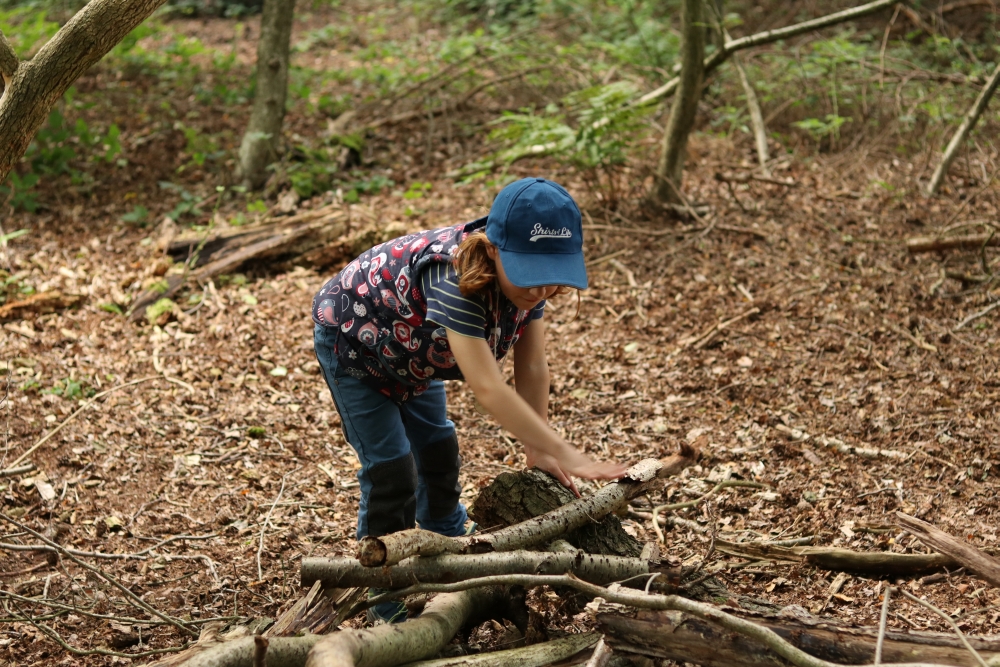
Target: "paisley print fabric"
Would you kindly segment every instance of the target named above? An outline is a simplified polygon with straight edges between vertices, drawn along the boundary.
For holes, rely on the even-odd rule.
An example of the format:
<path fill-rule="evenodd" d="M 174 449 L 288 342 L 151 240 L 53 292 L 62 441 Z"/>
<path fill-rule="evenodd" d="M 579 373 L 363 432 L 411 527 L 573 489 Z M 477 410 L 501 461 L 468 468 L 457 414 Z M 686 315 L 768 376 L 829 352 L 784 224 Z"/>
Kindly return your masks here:
<path fill-rule="evenodd" d="M 445 328 L 426 320 L 426 304 L 418 279 L 422 271 L 433 263 L 450 263 L 459 244 L 469 234 L 485 227 L 486 217 L 472 222 L 410 234 L 375 246 L 350 263 L 322 287 L 313 299 L 312 316 L 315 323 L 338 330 L 336 349 L 338 361 L 347 373 L 371 386 L 399 404 L 425 391 L 431 380 L 462 379 L 462 375 L 448 345 Z M 518 339 L 531 319 L 526 311 L 521 311 L 498 290 L 487 289 L 480 296 L 487 316 L 483 335 L 498 360 L 503 358 Z"/>

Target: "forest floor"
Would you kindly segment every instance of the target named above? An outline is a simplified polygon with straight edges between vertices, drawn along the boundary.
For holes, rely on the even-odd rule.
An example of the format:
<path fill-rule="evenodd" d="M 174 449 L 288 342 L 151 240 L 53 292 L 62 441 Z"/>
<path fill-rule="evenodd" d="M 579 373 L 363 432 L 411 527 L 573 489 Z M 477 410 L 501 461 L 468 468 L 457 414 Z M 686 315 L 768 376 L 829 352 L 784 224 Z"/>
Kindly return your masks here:
<path fill-rule="evenodd" d="M 925 159 L 900 159 L 874 141 L 840 154 L 790 156 L 774 173 L 795 187 L 759 182 L 726 187 L 713 174 L 752 169 L 747 146 L 707 135 L 693 137 L 685 184 L 687 198 L 711 208 L 702 220 L 642 214 L 635 200 L 609 213 L 577 172 L 545 160 L 518 163 L 512 174 L 549 177 L 566 185 L 585 210 L 590 283 L 577 312 L 575 298 L 565 297 L 547 306 L 552 426 L 592 456 L 629 463 L 674 452 L 682 440 L 703 442 L 701 462 L 665 484 L 663 500 L 692 500 L 726 477 L 766 483 L 768 490 L 728 488 L 697 508 L 678 513 L 733 541 L 816 536 L 814 543 L 866 551 L 922 551 L 893 525 L 897 509 L 916 515 L 984 548 L 998 548 L 1000 449 L 998 310 L 959 326 L 999 294 L 941 278 L 942 268 L 975 273 L 981 264 L 978 252 L 911 256 L 904 240 L 954 222 L 997 217 L 998 187 L 969 174 L 936 200 L 914 196 L 916 178 L 928 176 Z M 2 512 L 76 550 L 148 554 L 145 560 L 92 560 L 153 607 L 180 618 L 275 617 L 299 597 L 298 564 L 305 555 L 353 554 L 358 468 L 313 355 L 309 307 L 313 294 L 338 267 L 277 273 L 260 266 L 241 279 L 218 283 L 199 307 L 162 327 L 130 322 L 100 308 L 156 273 L 159 259 L 151 230 L 121 224 L 122 191 L 110 185 L 88 201 L 71 197 L 37 214 L 13 214 L 4 229 L 31 228 L 31 233 L 11 242 L 0 259 L 35 287 L 85 295 L 80 307 L 6 321 L 0 331 L 0 362 L 7 374 L 2 468 L 75 413 L 90 391 L 114 390 L 75 417 L 30 456 L 38 471 L 2 481 Z M 401 184 L 418 177 L 433 184 L 429 194 L 415 203 L 387 190 L 345 207 L 355 228 L 396 224 L 402 232 L 469 220 L 484 213 L 492 195 L 482 185 L 455 186 L 443 161 L 402 160 L 408 131 L 419 140 L 420 126 L 393 127 L 377 138 L 381 165 Z M 730 591 L 868 626 L 877 625 L 881 581 L 855 575 L 830 599 L 831 574 L 800 565 L 765 564 L 718 573 Z M 43 594 L 93 612 L 134 617 L 113 590 L 65 564 L 49 565 L 41 553 L 0 552 L 2 587 L 26 598 Z M 464 384 L 449 383 L 449 414 L 458 427 L 464 461 L 461 481 L 466 504 L 499 473 L 523 467 L 521 448 L 491 420 L 477 414 Z M 931 585 L 901 584 L 961 619 L 958 625 L 970 635 L 1000 632 L 1000 593 L 965 574 Z M 8 624 L 0 641 L 0 664 L 115 664 L 131 657 L 70 656 L 34 625 L 21 621 Z M 122 624 L 74 612 L 47 621 L 72 647 L 106 647 Z M 156 192 L 157 171 L 177 164 L 167 138 L 137 158 L 150 168 L 131 172 L 128 191 Z M 555 631 L 580 631 L 592 622 L 551 594 L 531 598 Z M 667 530 L 663 553 L 692 564 L 708 552 L 708 532 Z M 906 600 L 893 602 L 890 628 L 948 630 L 933 614 Z M 863 458 L 788 437 L 789 428 L 859 446 L 901 452 L 905 458 Z M 181 645 L 178 630 L 142 627 L 142 646 L 124 653 Z M 26 599 L 8 604 L 7 614 L 42 615 L 51 611 Z M 657 540 L 649 523 L 626 519 L 625 528 L 642 541 Z M 36 539 L 7 523 L 2 542 L 38 543 Z M 489 627 L 474 636 L 485 648 L 499 637 Z M 737 317 L 705 345 L 695 338 Z M 99 89 L 100 71 L 83 83 Z"/>

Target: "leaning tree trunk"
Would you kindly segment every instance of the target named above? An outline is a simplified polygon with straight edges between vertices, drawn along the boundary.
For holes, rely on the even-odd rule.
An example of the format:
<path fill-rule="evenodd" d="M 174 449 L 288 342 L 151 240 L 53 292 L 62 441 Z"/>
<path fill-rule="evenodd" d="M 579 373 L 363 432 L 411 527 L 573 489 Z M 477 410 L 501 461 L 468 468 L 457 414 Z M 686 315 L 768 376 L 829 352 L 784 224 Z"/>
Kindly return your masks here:
<path fill-rule="evenodd" d="M 166 0 L 92 0 L 71 18 L 39 51 L 31 60 L 20 62 L 9 43 L 0 31 L 0 73 L 4 86 L 0 101 L 0 184 L 6 179 L 47 117 L 51 109 L 73 82 L 104 56 L 132 30 L 155 11 Z"/>
<path fill-rule="evenodd" d="M 276 158 L 285 110 L 287 90 L 291 28 L 296 0 L 264 0 L 261 22 L 261 31 L 257 55 L 256 90 L 252 114 L 239 151 L 238 176 L 245 186 L 256 189 L 263 185 L 267 178 L 266 167 Z"/>
<path fill-rule="evenodd" d="M 684 0 L 682 6 L 682 20 L 681 71 L 678 89 L 673 101 L 670 118 L 665 132 L 654 191 L 654 199 L 661 203 L 682 203 L 680 192 L 688 137 L 694 124 L 698 103 L 700 99 L 704 68 L 705 29 L 702 14 L 702 0 Z"/>

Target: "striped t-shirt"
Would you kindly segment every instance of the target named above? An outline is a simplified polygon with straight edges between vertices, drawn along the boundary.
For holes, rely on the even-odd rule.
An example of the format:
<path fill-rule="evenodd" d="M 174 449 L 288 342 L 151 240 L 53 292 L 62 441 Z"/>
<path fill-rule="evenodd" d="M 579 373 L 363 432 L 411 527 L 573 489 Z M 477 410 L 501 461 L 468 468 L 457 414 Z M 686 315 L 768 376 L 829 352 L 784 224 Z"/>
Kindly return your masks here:
<path fill-rule="evenodd" d="M 488 338 L 487 323 L 486 300 L 480 295 L 465 296 L 460 292 L 456 268 L 452 264 L 433 263 L 420 275 L 420 286 L 426 302 L 427 310 L 426 318 L 450 331 L 466 336 L 473 337 Z M 537 319 L 543 316 L 545 300 L 532 309 L 527 319 Z"/>

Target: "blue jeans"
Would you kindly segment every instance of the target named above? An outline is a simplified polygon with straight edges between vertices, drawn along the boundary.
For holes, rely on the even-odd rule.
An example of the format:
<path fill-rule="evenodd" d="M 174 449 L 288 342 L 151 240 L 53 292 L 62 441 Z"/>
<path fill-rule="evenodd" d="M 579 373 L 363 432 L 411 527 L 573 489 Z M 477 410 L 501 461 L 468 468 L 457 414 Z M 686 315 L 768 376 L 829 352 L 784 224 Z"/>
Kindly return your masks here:
<path fill-rule="evenodd" d="M 339 365 L 335 351 L 337 330 L 318 325 L 314 329 L 315 352 L 341 418 L 345 437 L 356 453 L 362 466 L 357 475 L 361 492 L 357 529 L 358 539 L 367 535 L 378 535 L 413 527 L 414 520 L 424 529 L 448 536 L 462 536 L 467 518 L 466 507 L 458 501 L 458 470 L 460 465 L 454 424 L 446 417 L 446 399 L 443 381 L 432 382 L 427 391 L 399 406 L 370 386 L 346 373 Z"/>

